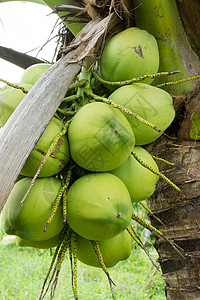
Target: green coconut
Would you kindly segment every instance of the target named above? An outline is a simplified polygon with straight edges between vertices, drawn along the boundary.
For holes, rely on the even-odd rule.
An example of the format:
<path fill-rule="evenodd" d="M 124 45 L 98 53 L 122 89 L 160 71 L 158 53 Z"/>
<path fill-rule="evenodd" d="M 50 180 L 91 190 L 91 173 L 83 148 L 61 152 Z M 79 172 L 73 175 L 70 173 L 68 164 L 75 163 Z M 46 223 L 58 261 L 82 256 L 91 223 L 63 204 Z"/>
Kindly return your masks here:
<path fill-rule="evenodd" d="M 35 241 L 31 240 L 23 239 L 17 236 L 16 237 L 16 245 L 22 247 L 31 247 L 40 249 L 44 249 L 53 248 L 57 246 L 59 242 L 61 234 L 62 233 L 60 233 L 55 236 L 47 240 L 39 241 Z"/>
<path fill-rule="evenodd" d="M 26 94 L 22 92 L 22 90 L 11 87 L 6 85 L 6 86 L 3 87 L 0 92 L 0 125 L 3 127 L 13 112 L 22 100 L 26 95 Z M 23 86 L 28 92 L 32 87 L 32 85 L 28 84 L 16 83 L 16 85 L 18 85 Z"/>
<path fill-rule="evenodd" d="M 147 121 L 158 127 L 162 131 L 159 132 L 148 126 L 143 124 L 135 118 L 128 115 L 124 114 L 130 124 L 135 136 L 135 141 L 136 145 L 144 145 L 152 142 L 161 136 L 161 135 L 168 127 L 172 122 L 175 116 L 175 111 L 173 105 L 173 100 L 170 94 L 165 91 L 161 89 L 147 84 L 141 83 L 134 83 L 134 84 L 123 86 L 114 91 L 108 98 L 114 100 L 118 104 L 120 104 L 126 108 L 137 114 Z"/>
<path fill-rule="evenodd" d="M 131 253 L 132 247 L 132 238 L 129 233 L 125 230 L 116 236 L 110 239 L 102 240 L 98 242 L 99 244 L 100 250 L 103 257 L 103 260 L 107 268 L 112 267 L 118 263 L 120 261 L 128 259 Z M 79 235 L 77 235 L 77 256 L 78 260 L 79 260 L 85 264 L 96 267 L 100 267 L 100 264 L 97 256 L 90 241 L 89 240 L 84 238 Z"/>
<path fill-rule="evenodd" d="M 118 81 L 122 81 L 134 78 L 140 77 L 146 74 L 153 74 L 157 73 L 159 66 L 159 54 L 157 42 L 153 35 L 152 35 L 145 30 L 140 29 L 135 27 L 131 27 L 117 34 L 111 38 L 105 46 L 103 50 L 100 62 L 100 68 L 101 74 L 104 80 L 115 82 Z M 153 79 L 146 79 L 145 82 L 148 83 L 152 82 Z"/>
<path fill-rule="evenodd" d="M 52 221 L 49 225 L 45 233 L 44 230 L 46 224 L 52 211 L 52 208 L 54 204 L 59 190 L 61 186 L 61 180 L 52 177 L 46 178 L 40 178 L 36 180 L 32 188 L 23 203 L 21 205 L 21 201 L 25 195 L 31 183 L 32 179 L 27 177 L 22 179 L 15 184 L 8 198 L 3 210 L 3 224 L 5 233 L 11 235 L 16 235 L 23 239 L 31 240 L 36 241 L 40 241 L 50 239 L 56 236 L 62 229 L 64 227 L 62 213 L 62 205 L 59 206 Z"/>
<path fill-rule="evenodd" d="M 113 174 L 120 178 L 126 186 L 128 190 L 131 197 L 132 202 L 138 202 L 146 199 L 150 197 L 153 193 L 155 189 L 157 181 L 158 181 L 159 177 L 143 166 L 134 158 L 132 153 L 127 160 L 119 167 L 114 170 L 110 171 Z M 140 157 L 140 159 L 150 166 L 153 170 L 159 171 L 158 167 L 156 163 L 150 154 L 144 149 L 142 147 L 136 146 L 133 151 Z"/>
<path fill-rule="evenodd" d="M 34 148 L 28 158 L 22 170 L 21 171 L 21 175 L 32 177 L 34 176 L 54 139 L 62 130 L 63 126 L 64 125 L 62 121 L 54 117 L 53 117 L 42 135 Z M 69 160 L 69 146 L 66 134 L 59 139 L 59 140 L 52 154 L 48 158 L 45 163 L 38 177 L 48 177 L 57 174 L 65 167 Z M 3 126 L 16 108 L 25 96 L 25 94 L 19 89 L 14 88 L 9 86 L 2 87 L 0 94 L 0 125 Z M 19 84 L 29 91 L 33 85 L 28 84 L 21 83 Z"/>
<path fill-rule="evenodd" d="M 69 127 L 68 136 L 71 156 L 76 163 L 83 168 L 90 171 L 103 172 L 111 170 L 117 167 L 126 160 L 134 147 L 135 141 L 133 132 L 127 120 L 121 112 L 107 104 L 98 102 L 93 102 L 82 107 L 74 117 Z"/>
<path fill-rule="evenodd" d="M 46 154 L 54 139 L 62 130 L 63 126 L 63 122 L 58 119 L 53 117 L 49 124 L 42 135 L 26 161 L 24 166 L 22 169 L 20 174 L 26 176 L 33 177 L 37 171 L 42 161 Z M 53 152 L 47 159 L 45 163 L 40 172 L 38 177 L 48 177 L 57 174 L 65 167 L 69 160 L 69 146 L 66 134 L 59 139 L 59 140 Z"/>
<path fill-rule="evenodd" d="M 124 230 L 130 224 L 132 213 L 132 204 L 129 193 L 125 185 L 119 178 L 112 174 L 106 173 L 93 173 L 82 176 L 73 183 L 70 188 L 67 195 L 67 222 L 74 231 L 85 238 L 93 240 L 102 240 L 111 238 L 117 235 Z"/>
<path fill-rule="evenodd" d="M 35 64 L 27 68 L 23 73 L 21 77 L 20 82 L 25 83 L 31 84 L 34 85 L 39 79 L 51 66 L 51 64 L 45 63 L 38 63 L 40 64 Z"/>

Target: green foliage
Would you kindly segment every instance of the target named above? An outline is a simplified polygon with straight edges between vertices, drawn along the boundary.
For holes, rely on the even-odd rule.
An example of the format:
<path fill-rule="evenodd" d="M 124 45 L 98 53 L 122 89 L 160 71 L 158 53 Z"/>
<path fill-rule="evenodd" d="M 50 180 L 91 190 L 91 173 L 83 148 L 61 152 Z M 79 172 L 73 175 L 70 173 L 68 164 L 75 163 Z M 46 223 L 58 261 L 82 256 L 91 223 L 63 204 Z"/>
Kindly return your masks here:
<path fill-rule="evenodd" d="M 24 300 L 28 299 L 33 300 L 38 299 L 42 285 L 51 261 L 50 250 L 41 251 L 33 248 L 20 248 L 16 246 L 14 242 L 4 243 L 6 242 L 0 242 L 0 299 L 13 300 Z M 114 292 L 117 300 L 144 300 L 148 299 L 159 300 L 165 300 L 164 289 L 164 283 L 161 274 L 152 265 L 145 254 L 139 247 L 134 245 L 131 257 L 127 261 L 121 262 L 113 268 L 109 269 L 110 274 L 116 285 Z M 101 269 L 90 267 L 78 262 L 78 291 L 80 299 L 94 300 L 95 299 L 112 299 L 109 284 L 107 278 Z M 58 281 L 58 286 L 55 293 L 55 300 L 61 300 L 66 299 L 70 300 L 74 299 L 71 284 L 70 262 L 65 258 Z M 148 248 L 154 260 L 158 257 L 153 248 Z M 49 299 L 49 291 L 44 299 Z"/>

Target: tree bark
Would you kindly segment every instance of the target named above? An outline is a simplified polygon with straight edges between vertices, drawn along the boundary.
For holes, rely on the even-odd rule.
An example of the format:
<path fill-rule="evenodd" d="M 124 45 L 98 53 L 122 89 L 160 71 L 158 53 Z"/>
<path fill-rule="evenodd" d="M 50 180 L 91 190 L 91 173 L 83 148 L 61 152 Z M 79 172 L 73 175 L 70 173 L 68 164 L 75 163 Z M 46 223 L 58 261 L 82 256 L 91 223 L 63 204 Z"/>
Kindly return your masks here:
<path fill-rule="evenodd" d="M 196 0 L 189 0 L 191 1 L 185 0 L 176 0 L 178 6 L 180 18 L 181 18 L 183 25 L 193 51 L 199 56 L 200 56 L 200 17 L 199 19 L 200 13 L 200 1 Z"/>
<path fill-rule="evenodd" d="M 166 296 L 168 300 L 200 300 L 200 150 L 200 145 L 199 141 L 194 141 L 183 140 L 182 130 L 184 126 L 187 126 L 187 117 L 190 118 L 191 112 L 186 110 L 182 116 L 186 116 L 180 126 L 180 115 L 185 109 L 200 101 L 200 94 L 198 92 L 189 94 L 187 97 L 176 98 L 178 103 L 176 119 L 168 132 L 170 136 L 164 135 L 146 148 L 153 154 L 175 163 L 174 167 L 159 162 L 160 170 L 180 188 L 181 192 L 175 190 L 165 182 L 159 180 L 156 191 L 153 196 L 149 199 L 149 206 L 152 211 L 165 225 L 164 226 L 151 216 L 151 221 L 152 225 L 159 229 L 169 240 L 174 242 L 185 251 L 184 257 L 177 253 L 169 243 L 159 237 L 156 236 L 155 248 L 157 249 L 159 255 L 159 259 L 165 283 Z M 186 127 L 184 132 L 188 131 Z"/>

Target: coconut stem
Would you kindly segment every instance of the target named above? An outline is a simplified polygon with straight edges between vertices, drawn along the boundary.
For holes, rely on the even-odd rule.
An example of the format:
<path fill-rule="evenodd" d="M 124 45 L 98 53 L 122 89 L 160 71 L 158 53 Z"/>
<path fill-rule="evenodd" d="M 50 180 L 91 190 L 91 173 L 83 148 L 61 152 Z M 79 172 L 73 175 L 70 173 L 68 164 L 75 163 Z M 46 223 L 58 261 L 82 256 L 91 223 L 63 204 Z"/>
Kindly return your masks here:
<path fill-rule="evenodd" d="M 151 155 L 153 159 L 160 161 L 172 166 L 175 166 L 175 164 L 164 159 L 153 155 Z"/>
<path fill-rule="evenodd" d="M 47 274 L 44 281 L 40 295 L 40 298 L 38 299 L 43 299 L 46 293 L 42 296 L 42 295 L 44 291 L 45 286 L 51 272 L 57 256 L 61 245 L 63 241 L 66 230 L 66 228 L 64 228 L 61 234 L 61 236 L 55 251 L 52 259 L 51 264 L 50 266 Z"/>
<path fill-rule="evenodd" d="M 129 80 L 114 82 L 107 81 L 100 77 L 95 69 L 92 73 L 96 80 L 103 84 L 103 85 L 110 86 L 121 87 L 119 86 L 129 85 L 136 82 L 141 81 L 147 78 L 149 78 L 153 79 L 158 77 L 163 76 L 173 75 L 178 73 L 181 71 L 166 72 L 162 72 L 154 74 L 147 74 L 140 77 L 129 79 Z"/>
<path fill-rule="evenodd" d="M 112 280 L 107 269 L 103 260 L 103 257 L 101 253 L 98 241 L 90 240 L 92 241 L 90 241 L 97 256 L 101 267 L 105 273 L 107 275 L 111 290 L 112 296 L 113 299 L 115 300 L 113 288 L 113 284 L 114 286 L 115 284 Z"/>
<path fill-rule="evenodd" d="M 161 88 L 159 87 L 163 87 L 175 85 L 186 82 L 193 80 L 195 80 L 199 78 L 200 78 L 200 75 L 197 75 L 195 76 L 182 79 L 172 82 L 168 82 L 156 85 L 156 87 Z"/>
<path fill-rule="evenodd" d="M 67 206 L 67 193 L 66 189 L 63 193 L 62 197 L 63 201 L 63 223 L 65 224 L 66 223 L 67 215 L 67 208 L 66 210 Z"/>
<path fill-rule="evenodd" d="M 160 272 L 159 268 L 157 266 L 154 262 L 149 252 L 144 245 L 141 240 L 139 236 L 136 231 L 132 225 L 131 224 L 129 229 L 129 227 L 126 228 L 131 237 L 133 238 L 136 243 L 147 255 L 149 259 L 153 265 L 155 268 L 156 266 L 156 269 Z"/>
<path fill-rule="evenodd" d="M 67 121 L 63 127 L 62 131 L 55 137 L 47 152 L 42 161 L 36 173 L 33 178 L 29 187 L 25 195 L 21 201 L 21 204 L 23 204 L 24 200 L 25 200 L 34 184 L 34 183 L 41 171 L 41 170 L 49 156 L 51 155 L 54 150 L 54 149 L 58 143 L 60 138 L 64 135 L 65 135 L 68 129 L 69 125 L 71 121 L 71 119 Z"/>
<path fill-rule="evenodd" d="M 76 82 L 71 84 L 68 90 L 69 91 L 79 87 L 82 87 L 87 83 L 87 79 L 80 79 L 80 80 Z"/>
<path fill-rule="evenodd" d="M 78 298 L 77 283 L 77 245 L 76 234 L 77 233 L 73 232 L 71 238 L 71 242 L 73 245 L 73 254 L 72 256 L 71 246 L 71 244 L 69 248 L 71 265 L 72 281 L 72 288 L 75 300 L 79 299 Z M 73 255 L 73 259 L 72 261 L 72 257 Z"/>
<path fill-rule="evenodd" d="M 0 81 L 5 83 L 7 85 L 16 89 L 18 89 L 23 90 L 21 91 L 26 94 L 29 92 L 22 86 L 20 86 L 9 82 L 1 78 L 0 77 Z"/>
<path fill-rule="evenodd" d="M 57 111 L 58 112 L 65 116 L 65 117 L 68 116 L 70 117 L 75 115 L 75 111 L 74 111 L 70 109 L 62 109 L 58 108 Z"/>
<path fill-rule="evenodd" d="M 62 246 L 58 255 L 57 263 L 55 267 L 56 274 L 55 271 L 52 276 L 56 275 L 55 276 L 53 283 L 51 280 L 50 283 L 52 282 L 51 289 L 51 296 L 50 294 L 51 300 L 55 297 L 54 296 L 56 287 L 57 286 L 58 278 L 61 268 L 62 263 L 64 259 L 67 248 L 69 248 L 70 239 L 70 235 L 64 239 Z M 52 279 L 53 281 L 53 276 Z"/>
<path fill-rule="evenodd" d="M 153 226 L 145 221 L 145 220 L 138 216 L 133 212 L 132 215 L 132 219 L 134 220 L 145 228 L 151 230 L 149 231 L 153 231 L 158 234 L 158 235 L 163 237 L 163 236 L 162 232 L 161 232 Z"/>
<path fill-rule="evenodd" d="M 66 223 L 67 215 L 67 190 L 69 186 L 71 178 L 73 168 L 76 166 L 74 164 L 70 166 L 67 172 L 67 175 L 65 181 L 64 188 L 62 196 L 63 196 L 63 223 Z"/>
<path fill-rule="evenodd" d="M 150 127 L 158 132 L 161 132 L 161 130 L 157 127 L 149 122 L 145 120 L 137 114 L 123 107 L 122 105 L 118 104 L 113 100 L 108 99 L 97 95 L 95 94 L 91 91 L 86 91 L 86 93 L 90 96 L 96 101 L 100 101 L 110 105 L 115 108 L 116 108 L 132 117 L 136 118 L 138 120 L 145 125 L 149 126 Z"/>
<path fill-rule="evenodd" d="M 176 251 L 180 255 L 184 258 L 185 258 L 184 254 L 181 253 L 184 253 L 183 249 L 181 248 L 177 245 L 172 242 L 165 237 L 162 232 L 161 232 L 156 228 L 150 224 L 148 223 L 140 217 L 138 216 L 134 213 L 132 213 L 132 219 L 134 220 L 145 228 L 151 230 L 149 231 L 153 231 L 156 234 L 161 237 L 169 243 Z"/>
<path fill-rule="evenodd" d="M 62 103 L 65 102 L 70 102 L 75 101 L 79 99 L 79 96 L 75 94 L 64 98 L 63 97 Z"/>
<path fill-rule="evenodd" d="M 58 208 L 62 197 L 63 197 L 64 200 L 63 205 L 63 223 L 66 223 L 67 213 L 66 209 L 67 203 L 67 201 L 66 192 L 70 183 L 71 176 L 72 172 L 72 170 L 74 167 L 74 165 L 70 166 L 72 167 L 69 167 L 65 181 L 65 182 L 61 188 L 60 188 L 55 201 L 54 206 L 53 205 L 52 211 L 46 224 L 44 230 L 44 232 L 46 232 L 48 227 L 52 220 L 55 215 L 56 212 Z"/>
<path fill-rule="evenodd" d="M 160 176 L 163 179 L 175 189 L 175 190 L 180 191 L 179 187 L 178 187 L 170 180 L 163 174 L 160 172 L 155 170 L 150 166 L 143 161 L 135 152 L 132 152 L 132 154 L 137 161 L 144 167 L 148 169 L 150 171 L 156 175 Z"/>
<path fill-rule="evenodd" d="M 143 206 L 144 209 L 153 217 L 160 223 L 164 226 L 166 227 L 164 223 L 156 216 L 155 215 L 148 207 L 149 206 L 147 206 L 143 203 L 141 201 L 138 203 L 142 206 Z"/>
<path fill-rule="evenodd" d="M 58 278 L 58 274 L 56 274 L 57 269 L 60 263 L 61 257 L 62 257 L 63 249 L 65 249 L 66 245 L 68 245 L 70 237 L 71 237 L 71 229 L 69 226 L 65 226 L 61 234 L 61 236 L 59 242 L 57 246 L 49 269 L 45 279 L 43 285 L 40 295 L 39 300 L 45 299 L 44 298 L 51 284 L 54 285 L 54 293 L 55 291 L 56 285 L 56 281 L 55 280 L 52 284 L 52 281 L 55 275 L 55 273 Z M 47 287 L 45 291 L 44 290 L 46 284 L 52 270 L 54 264 L 56 260 L 57 257 L 57 261 L 56 263 Z M 51 299 L 53 299 L 52 296 Z"/>

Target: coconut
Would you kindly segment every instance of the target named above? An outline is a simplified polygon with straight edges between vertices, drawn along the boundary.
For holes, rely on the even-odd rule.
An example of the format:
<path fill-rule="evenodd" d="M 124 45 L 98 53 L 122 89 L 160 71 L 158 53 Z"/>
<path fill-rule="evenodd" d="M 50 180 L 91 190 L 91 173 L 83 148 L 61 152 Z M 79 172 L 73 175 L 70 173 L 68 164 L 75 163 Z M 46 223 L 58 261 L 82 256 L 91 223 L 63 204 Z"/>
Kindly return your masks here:
<path fill-rule="evenodd" d="M 135 141 L 133 132 L 129 124 L 124 116 L 121 112 L 105 103 L 93 102 L 82 107 L 74 117 L 69 127 L 68 134 L 71 156 L 76 163 L 83 168 L 90 171 L 103 172 L 111 170 L 117 167 L 126 160 L 134 147 Z"/>
<path fill-rule="evenodd" d="M 57 246 L 59 242 L 61 234 L 60 232 L 59 234 L 54 237 L 51 238 L 46 240 L 38 241 L 29 240 L 20 238 L 21 237 L 16 236 L 16 245 L 22 247 L 31 247 L 40 249 L 44 249 L 53 248 Z"/>
<path fill-rule="evenodd" d="M 140 122 L 139 120 L 124 113 L 125 116 L 129 122 L 134 133 L 135 137 L 135 141 L 136 145 L 144 145 L 152 142 L 161 136 L 161 135 L 168 127 L 172 122 L 175 116 L 175 111 L 173 105 L 173 100 L 170 94 L 165 91 L 161 89 L 147 84 L 141 83 L 134 83 L 134 84 L 123 86 L 114 91 L 108 98 L 114 100 L 118 104 L 119 104 L 142 117 L 145 120 L 151 123 L 159 128 L 160 132 Z"/>
<path fill-rule="evenodd" d="M 42 135 L 30 154 L 23 167 L 20 174 L 26 176 L 33 177 L 36 173 L 42 161 L 46 154 L 54 139 L 62 130 L 63 126 L 63 122 L 58 119 L 53 117 Z M 49 157 L 48 157 L 39 174 L 38 177 L 47 177 L 55 175 L 59 173 L 67 164 L 69 160 L 69 146 L 68 141 L 66 135 L 63 135 L 59 140 L 54 150 Z"/>
<path fill-rule="evenodd" d="M 31 183 L 32 179 L 27 177 L 17 182 L 14 186 L 8 198 L 3 210 L 3 225 L 5 233 L 12 235 L 16 235 L 23 239 L 38 241 L 46 240 L 56 236 L 62 229 L 64 227 L 62 213 L 62 207 L 60 204 L 51 223 L 50 223 L 46 232 L 44 230 L 46 224 L 52 211 L 52 208 L 54 204 L 59 190 L 61 186 L 61 180 L 52 177 L 46 178 L 40 178 L 36 180 L 32 188 L 22 204 L 21 202 L 27 191 Z"/>
<path fill-rule="evenodd" d="M 140 77 L 147 74 L 153 74 L 157 73 L 159 66 L 159 54 L 157 42 L 154 36 L 149 33 L 145 30 L 140 29 L 135 27 L 131 27 L 119 33 L 112 37 L 104 47 L 100 61 L 100 69 L 103 79 L 111 82 L 122 81 L 134 78 Z M 146 79 L 145 82 L 149 83 L 154 79 Z"/>
<path fill-rule="evenodd" d="M 129 233 L 125 230 L 113 238 L 104 240 L 98 241 L 103 260 L 107 268 L 112 267 L 118 263 L 120 261 L 128 259 L 131 253 L 132 247 L 132 238 Z M 100 264 L 97 256 L 90 241 L 89 240 L 84 238 L 79 235 L 77 235 L 77 256 L 78 260 L 79 260 L 85 264 L 96 267 L 100 267 Z"/>
<path fill-rule="evenodd" d="M 132 215 L 132 205 L 129 193 L 125 185 L 119 178 L 112 174 L 106 173 L 95 173 L 82 176 L 73 183 L 70 188 L 67 195 L 67 221 L 70 227 L 77 233 L 85 238 L 93 240 L 102 240 L 114 237 L 125 229 L 130 223 Z"/>
<path fill-rule="evenodd" d="M 150 197 L 153 193 L 155 189 L 157 181 L 158 181 L 159 177 L 143 166 L 134 158 L 132 153 L 127 160 L 119 167 L 114 170 L 110 171 L 113 174 L 120 178 L 126 186 L 128 190 L 131 197 L 132 202 L 138 202 L 146 199 Z M 136 146 L 133 151 L 139 156 L 141 160 L 149 166 L 156 171 L 159 171 L 158 167 L 156 163 L 150 154 L 142 147 Z"/>
<path fill-rule="evenodd" d="M 39 64 L 35 64 L 27 68 L 23 73 L 21 77 L 20 82 L 25 83 L 31 84 L 34 85 L 39 79 L 51 66 L 51 64 L 45 63 L 37 63 Z"/>
<path fill-rule="evenodd" d="M 6 86 L 3 87 L 0 92 L 0 125 L 3 127 L 13 112 L 22 100 L 26 95 L 21 89 L 17 89 L 6 85 Z M 15 84 L 24 87 L 28 92 L 32 87 L 32 85 L 28 84 L 17 83 Z"/>

